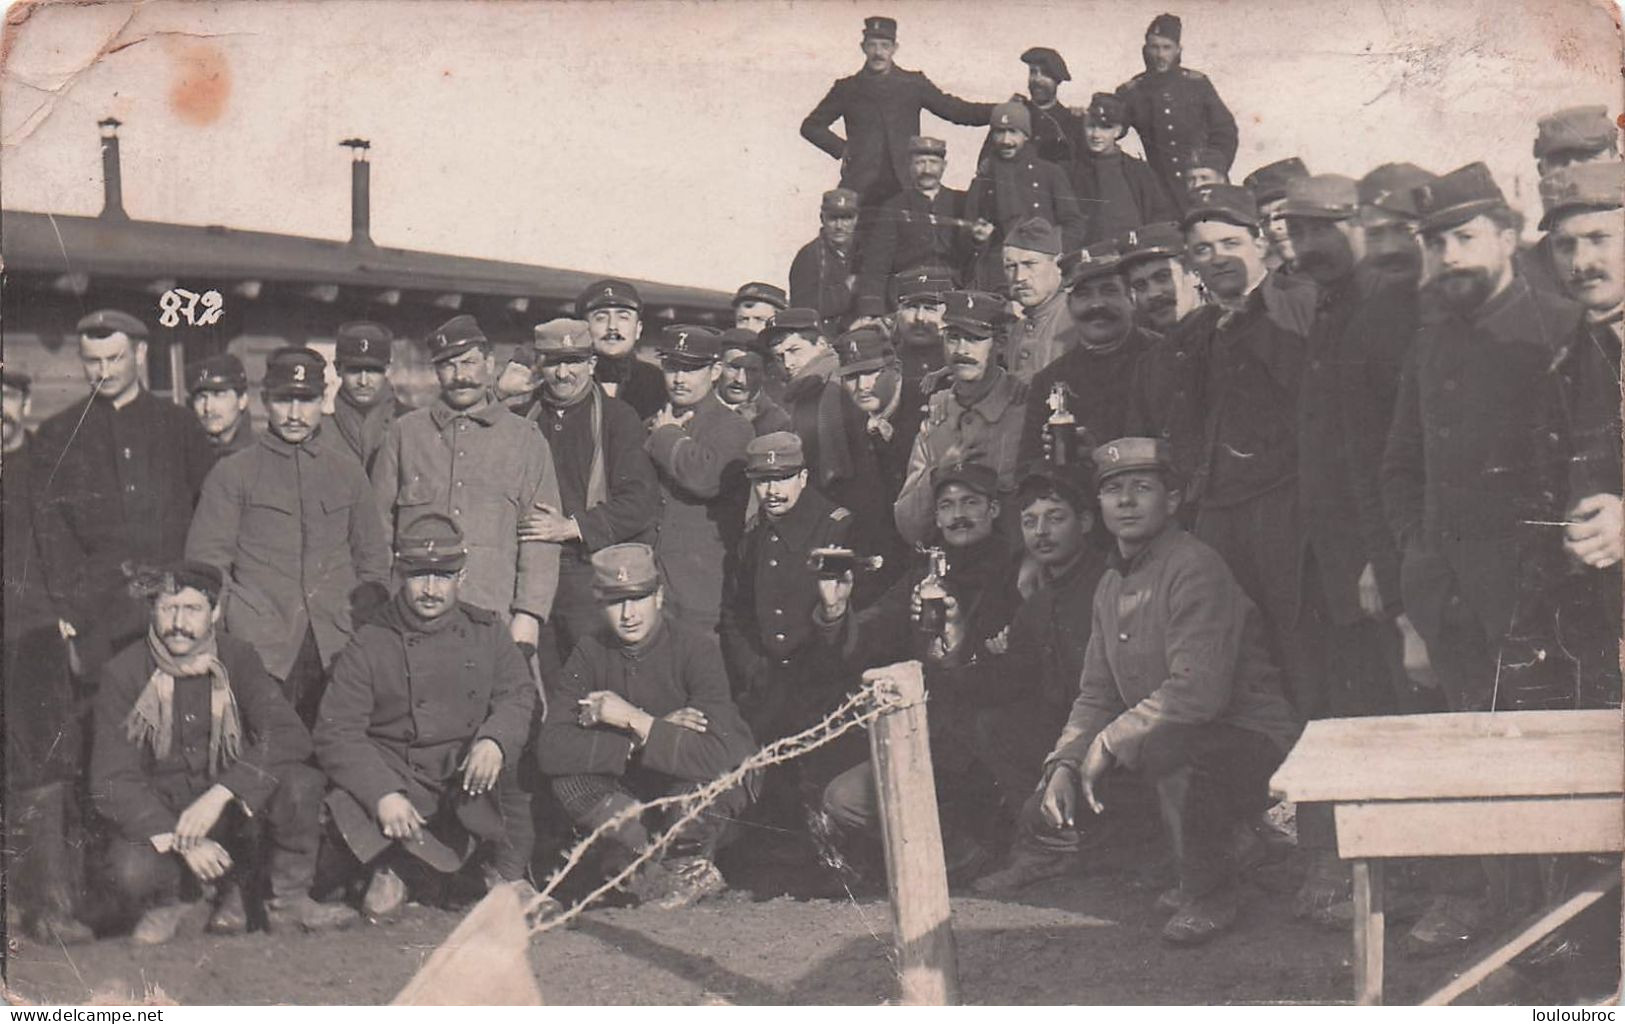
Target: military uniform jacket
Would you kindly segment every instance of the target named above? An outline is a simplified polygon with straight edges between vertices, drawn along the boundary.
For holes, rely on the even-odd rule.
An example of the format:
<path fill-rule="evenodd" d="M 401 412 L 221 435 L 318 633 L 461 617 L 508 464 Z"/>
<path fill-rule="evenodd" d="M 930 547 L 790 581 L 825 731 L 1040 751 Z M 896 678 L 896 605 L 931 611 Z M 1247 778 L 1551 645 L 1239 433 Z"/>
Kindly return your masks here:
<path fill-rule="evenodd" d="M 1158 437 L 1169 443 L 1172 460 L 1182 479 L 1187 481 L 1185 503 L 1188 508 L 1196 501 L 1188 485 L 1200 459 L 1206 386 L 1208 335 L 1182 329 L 1195 314 L 1194 310 L 1165 335 L 1156 336 L 1147 346 L 1136 365 L 1130 390 L 1126 436 Z"/>
<path fill-rule="evenodd" d="M 263 811 L 288 765 L 301 765 L 311 756 L 311 737 L 267 673 L 252 646 L 224 634 L 218 637 L 218 655 L 226 670 L 242 728 L 241 756 L 212 780 L 208 774 L 211 681 L 206 675 L 175 679 L 172 748 L 165 756 L 156 756 L 148 744 L 129 741 L 123 724 L 156 667 L 144 639 L 127 646 L 104 666 L 94 709 L 94 733 L 90 771 L 91 794 L 98 811 L 115 822 L 124 838 L 137 843 L 174 829 L 179 813 L 216 782 L 228 788 L 253 814 Z"/>
<path fill-rule="evenodd" d="M 759 511 L 741 540 L 736 568 L 725 588 L 721 633 L 724 652 L 736 678 L 747 678 L 758 659 L 789 660 L 814 636 L 812 614 L 819 604 L 816 577 L 807 566 L 808 553 L 818 547 L 848 546 L 853 517 L 846 508 L 838 506 L 813 487 L 807 487 L 786 515 L 776 519 Z"/>
<path fill-rule="evenodd" d="M 854 252 L 840 252 L 820 235 L 799 249 L 788 272 L 789 300 L 794 307 L 817 309 L 827 331 L 838 332 L 854 312 L 855 280 Z"/>
<path fill-rule="evenodd" d="M 1579 326 L 1580 309 L 1565 299 L 1532 289 L 1521 278 L 1514 281 L 1467 318 L 1424 299 L 1420 328 L 1405 362 L 1381 468 L 1382 499 L 1389 524 L 1401 546 L 1404 608 L 1425 638 L 1436 636 L 1440 619 L 1452 598 L 1467 605 L 1495 645 L 1511 623 L 1522 573 L 1532 568 L 1532 546 L 1551 548 L 1549 528 L 1521 526 L 1522 520 L 1558 520 L 1563 514 L 1561 467 L 1553 480 L 1551 455 L 1541 441 L 1557 427 L 1550 420 L 1557 380 L 1551 371 L 1556 353 Z"/>
<path fill-rule="evenodd" d="M 1323 295 L 1309 336 L 1298 401 L 1299 489 L 1303 545 L 1314 555 L 1327 607 L 1335 623 L 1350 624 L 1362 619 L 1357 584 L 1366 564 L 1372 565 L 1386 609 L 1394 616 L 1401 610 L 1398 549 L 1383 513 L 1379 476 L 1382 451 L 1397 394 L 1400 368 L 1416 327 L 1415 289 L 1407 282 L 1388 282 L 1359 273 Z"/>
<path fill-rule="evenodd" d="M 599 437 L 593 439 L 594 397 L 590 394 L 562 409 L 542 399 L 533 412 L 552 453 L 562 503 L 560 512 L 576 520 L 582 539 L 564 544 L 562 558 L 585 564 L 593 551 L 617 543 L 644 540 L 651 534 L 659 504 L 659 490 L 654 468 L 643 448 L 648 431 L 630 405 L 606 395 L 594 383 L 599 404 Z M 605 492 L 604 499 L 588 508 L 587 493 L 595 443 L 601 446 Z"/>
<path fill-rule="evenodd" d="M 1197 148 L 1212 148 L 1224 154 L 1223 171 L 1228 173 L 1238 147 L 1238 130 L 1233 116 L 1217 93 L 1211 81 L 1201 72 L 1177 66 L 1164 73 L 1143 72 L 1118 87 L 1117 93 L 1126 102 L 1128 125 L 1136 130 L 1148 162 L 1177 197 L 1185 192 L 1181 175 L 1189 169 L 1190 156 Z"/>
<path fill-rule="evenodd" d="M 1057 382 L 1072 392 L 1065 401 L 1078 426 L 1086 429 L 1095 446 L 1129 434 L 1131 386 L 1143 354 L 1162 337 L 1135 325 L 1116 348 L 1102 354 L 1080 342 L 1037 373 L 1028 391 L 1019 459 L 1021 465 L 1043 457 L 1044 428 L 1053 411 L 1047 403 Z M 1080 459 L 1088 459 L 1088 451 L 1078 451 Z"/>
<path fill-rule="evenodd" d="M 358 627 L 355 637 L 333 664 L 314 733 L 316 760 L 332 781 L 372 815 L 383 795 L 404 792 L 420 808 L 425 794 L 438 795 L 455 783 L 461 762 L 475 742 L 489 737 L 503 750 L 505 768 L 513 766 L 528 737 L 536 700 L 536 687 L 499 614 L 462 603 L 425 626 L 404 606 L 404 595 L 398 595 L 372 619 Z"/>
<path fill-rule="evenodd" d="M 36 437 L 39 465 L 56 468 L 54 482 L 39 484 L 37 525 L 48 585 L 67 619 L 83 633 L 91 629 L 115 640 L 145 632 L 145 608 L 125 597 L 124 561 L 159 567 L 181 557 L 196 498 L 216 458 L 192 412 L 141 391 L 123 409 L 115 409 L 109 400 L 85 398 L 45 422 Z"/>
<path fill-rule="evenodd" d="M 895 524 L 905 542 L 915 545 L 926 543 L 935 531 L 935 502 L 929 475 L 952 449 L 965 456 L 966 460 L 983 462 L 998 471 L 1000 493 L 1007 494 L 1015 490 L 1018 459 L 1028 391 L 1026 383 L 998 368 L 988 369 L 995 383 L 971 405 L 962 404 L 953 387 L 934 393 L 928 401 L 926 415 L 914 442 L 905 481 L 894 505 Z"/>
<path fill-rule="evenodd" d="M 368 475 L 372 474 L 378 452 L 385 442 L 390 425 L 397 419 L 411 412 L 413 408 L 396 397 L 392 387 L 387 380 L 381 385 L 382 395 L 376 403 L 364 409 L 352 404 L 342 390 L 335 396 L 333 413 L 331 417 L 332 436 L 329 440 L 337 446 L 341 443 L 357 458 Z"/>
<path fill-rule="evenodd" d="M 0 473 L 0 507 L 3 511 L 3 558 L 0 562 L 0 576 L 4 583 L 3 618 L 4 635 L 8 643 L 33 630 L 49 627 L 54 631 L 59 616 L 45 584 L 44 571 L 35 530 L 34 490 L 50 467 L 36 465 L 36 444 L 30 438 L 17 449 L 3 456 L 3 469 Z"/>
<path fill-rule="evenodd" d="M 1074 188 L 1089 225 L 1085 240 L 1089 244 L 1115 237 L 1123 232 L 1146 224 L 1179 219 L 1180 209 L 1157 174 L 1143 161 L 1124 153 L 1097 155 L 1083 150 L 1072 167 Z M 1120 197 L 1110 178 L 1116 174 L 1123 193 Z"/>
<path fill-rule="evenodd" d="M 1031 382 L 1036 374 L 1047 367 L 1076 344 L 1075 322 L 1070 309 L 1067 290 L 1062 288 L 1035 307 L 1023 310 L 1022 316 L 1006 325 L 998 346 L 1003 367 L 1019 379 Z"/>
<path fill-rule="evenodd" d="M 968 191 L 965 216 L 972 221 L 983 219 L 995 225 L 995 233 L 978 255 L 977 279 L 993 284 L 1002 283 L 1002 248 L 1004 235 L 1015 222 L 1030 217 L 1040 217 L 1061 229 L 1063 252 L 1082 248 L 1087 232 L 1087 220 L 1074 192 L 1068 173 L 1058 166 L 1039 158 L 1032 144 L 1028 143 L 1010 160 L 991 157 L 981 163 Z"/>
<path fill-rule="evenodd" d="M 222 459 L 232 454 L 252 447 L 259 439 L 249 414 L 245 411 L 239 421 L 230 441 L 223 444 L 216 443 L 213 438 L 207 438 L 215 452 L 217 459 Z"/>
<path fill-rule="evenodd" d="M 1100 733 L 1109 752 L 1129 769 L 1137 766 L 1143 741 L 1162 726 L 1222 723 L 1266 736 L 1284 752 L 1294 743 L 1301 728 L 1284 696 L 1279 673 L 1267 654 L 1261 617 L 1216 551 L 1172 523 L 1131 560 L 1113 556 L 1094 594 L 1092 624 L 1075 703 L 1050 760 L 1081 764 L 1091 742 Z"/>
<path fill-rule="evenodd" d="M 641 420 L 647 420 L 666 402 L 665 378 L 659 367 L 643 361 L 630 354 L 612 358 L 599 353 L 594 374 L 595 380 L 602 386 L 616 386 L 613 397 L 629 405 Z"/>
<path fill-rule="evenodd" d="M 221 600 L 226 631 L 254 645 L 273 677 L 285 678 L 296 660 L 307 631 L 313 631 L 323 665 L 330 663 L 352 636 L 351 595 L 361 582 L 389 585 L 390 550 L 372 488 L 358 461 L 345 449 L 317 437 L 295 446 L 268 432 L 255 448 L 222 459 L 209 474 L 188 534 L 186 556 L 220 567 L 228 583 Z"/>
<path fill-rule="evenodd" d="M 940 91 L 923 73 L 895 67 L 884 73 L 870 72 L 866 67 L 854 75 L 837 80 L 801 125 L 801 135 L 827 154 L 841 161 L 840 186 L 857 192 L 866 206 L 880 202 L 911 180 L 908 147 L 911 138 L 920 134 L 920 110 L 924 109 L 950 122 L 970 126 L 987 126 L 991 115 L 991 104 L 969 102 Z M 847 139 L 835 134 L 829 127 L 838 119 L 844 119 Z M 808 305 L 792 298 L 793 306 Z"/>
<path fill-rule="evenodd" d="M 1585 319 L 1557 358 L 1562 418 L 1567 425 L 1570 446 L 1569 507 L 1582 498 L 1599 494 L 1620 494 L 1622 465 L 1620 403 L 1621 321 L 1617 312 L 1601 323 Z"/>
<path fill-rule="evenodd" d="M 451 516 L 463 530 L 468 557 L 462 600 L 499 613 L 524 612 L 543 620 L 549 615 L 558 584 L 560 545 L 517 541 L 518 521 L 538 501 L 558 509 L 561 499 L 551 452 L 536 426 L 493 401 L 466 413 L 455 412 L 439 397 L 431 405 L 395 420 L 374 465 L 373 481 L 378 503 L 389 524 L 390 536 L 420 515 L 432 511 Z"/>
<path fill-rule="evenodd" d="M 757 748 L 730 697 L 727 679 L 715 638 L 665 616 L 653 634 L 636 647 L 624 645 L 610 633 L 583 638 L 565 666 L 560 680 L 548 688 L 547 710 L 536 748 L 540 771 L 551 776 L 590 774 L 620 776 L 635 766 L 691 782 L 708 782 L 735 768 Z M 655 718 L 645 744 L 636 748 L 631 733 L 605 726 L 585 728 L 577 724 L 577 700 L 602 689 L 613 692 Z M 664 716 L 687 706 L 704 713 L 707 726 L 703 734 L 663 720 Z"/>
<path fill-rule="evenodd" d="M 864 246 L 860 263 L 860 290 L 864 295 L 879 300 L 877 314 L 896 305 L 890 282 L 895 274 L 926 264 L 939 264 L 953 270 L 957 278 L 965 272 L 974 254 L 974 244 L 964 224 L 944 223 L 940 219 L 965 220 L 966 192 L 941 186 L 933 197 L 916 188 L 910 188 L 887 200 L 875 215 L 875 226 Z"/>

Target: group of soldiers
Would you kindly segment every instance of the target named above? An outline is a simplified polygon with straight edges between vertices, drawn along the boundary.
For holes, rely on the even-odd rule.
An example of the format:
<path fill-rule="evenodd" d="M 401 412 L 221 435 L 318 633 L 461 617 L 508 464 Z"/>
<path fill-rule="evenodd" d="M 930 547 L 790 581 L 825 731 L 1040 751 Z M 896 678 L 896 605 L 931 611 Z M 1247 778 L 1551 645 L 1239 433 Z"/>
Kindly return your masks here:
<path fill-rule="evenodd" d="M 1602 106 L 1559 110 L 1537 124 L 1543 239 L 1523 247 L 1519 219 L 1482 163 L 1440 174 L 1388 163 L 1356 179 L 1281 160 L 1229 185 L 1237 130 L 1208 79 L 1179 65 L 1180 20 L 1162 14 L 1146 32 L 1146 73 L 1074 114 L 1055 99 L 1069 69 L 1052 49 L 1028 50 L 1030 98 L 992 107 L 959 101 L 894 63 L 896 22 L 866 20 L 863 71 L 837 82 L 802 132 L 842 161 L 841 187 L 824 196 L 822 236 L 796 256 L 788 289 L 751 281 L 735 293 L 733 328 L 648 324 L 635 286 L 602 279 L 501 363 L 474 317 L 456 315 L 424 339 L 439 394 L 412 411 L 390 389 L 393 332 L 371 321 L 336 328 L 334 412 L 323 415 L 326 360 L 308 347 L 274 351 L 259 386 L 268 426 L 254 433 L 243 364 L 226 354 L 188 369 L 189 409 L 145 391 L 146 324 L 119 310 L 90 314 L 77 327 L 90 395 L 26 434 L 29 380 L 5 370 L 6 720 L 14 911 L 36 936 L 85 939 L 65 834 L 102 828 L 105 880 L 141 942 L 162 942 L 189 925 L 321 929 L 392 917 L 407 897 L 452 876 L 528 886 L 542 824 L 587 831 L 617 820 L 601 870 L 626 868 L 662 823 L 627 809 L 717 779 L 765 744 L 818 725 L 877 665 L 923 663 L 950 881 L 993 895 L 1076 870 L 1086 835 L 1120 815 L 1160 817 L 1173 843 L 1165 939 L 1201 944 L 1235 923 L 1273 772 L 1308 719 L 1383 713 L 1618 706 L 1621 541 L 1619 363 L 1625 259 L 1617 130 Z M 862 742 L 826 745 L 730 790 L 628 883 L 634 898 L 679 907 L 725 887 L 716 856 L 751 820 L 804 827 L 863 861 L 880 837 L 874 781 Z M 1459 948 L 1561 878 L 1506 860 L 1455 862 L 1422 881 L 1407 948 L 1422 956 Z M 1350 883 L 1322 807 L 1298 808 L 1299 915 L 1330 925 L 1346 920 Z M 941 187 L 944 145 L 919 135 L 919 109 L 992 130 L 971 197 Z M 1150 166 L 1115 148 L 1133 127 Z"/>

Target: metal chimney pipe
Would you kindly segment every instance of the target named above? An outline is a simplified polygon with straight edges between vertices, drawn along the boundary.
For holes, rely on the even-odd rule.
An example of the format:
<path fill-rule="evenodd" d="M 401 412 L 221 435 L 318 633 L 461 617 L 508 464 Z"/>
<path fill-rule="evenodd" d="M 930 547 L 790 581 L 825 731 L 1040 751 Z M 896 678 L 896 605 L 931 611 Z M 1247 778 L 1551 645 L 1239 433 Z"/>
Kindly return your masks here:
<path fill-rule="evenodd" d="M 370 163 L 368 159 L 369 140 L 357 138 L 342 140 L 341 145 L 351 149 L 353 158 L 352 165 L 352 226 L 351 245 L 373 246 L 370 236 Z"/>
<path fill-rule="evenodd" d="M 101 148 L 104 179 L 104 207 L 100 214 L 102 218 L 113 220 L 129 220 L 128 216 L 122 205 L 122 188 L 120 154 L 117 130 L 121 123 L 115 118 L 109 117 L 98 122 L 101 134 Z"/>

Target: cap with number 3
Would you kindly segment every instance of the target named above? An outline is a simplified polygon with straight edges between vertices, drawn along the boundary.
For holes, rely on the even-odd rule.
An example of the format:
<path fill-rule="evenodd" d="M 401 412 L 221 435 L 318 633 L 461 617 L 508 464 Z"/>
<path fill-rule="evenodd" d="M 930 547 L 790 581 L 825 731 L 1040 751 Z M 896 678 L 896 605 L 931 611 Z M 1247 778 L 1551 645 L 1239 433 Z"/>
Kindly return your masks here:
<path fill-rule="evenodd" d="M 326 389 L 326 361 L 321 354 L 311 349 L 299 346 L 287 346 L 276 350 L 268 357 L 263 386 L 266 394 L 272 397 L 293 397 L 320 398 Z"/>

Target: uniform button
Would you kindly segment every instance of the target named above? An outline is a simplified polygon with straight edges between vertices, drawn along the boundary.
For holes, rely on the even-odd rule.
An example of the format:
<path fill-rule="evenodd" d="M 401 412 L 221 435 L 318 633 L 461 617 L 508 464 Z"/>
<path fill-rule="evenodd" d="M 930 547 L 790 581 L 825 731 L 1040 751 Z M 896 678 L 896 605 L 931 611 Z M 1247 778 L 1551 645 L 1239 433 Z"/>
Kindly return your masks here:
<path fill-rule="evenodd" d="M 780 608 L 776 608 L 773 610 L 775 615 L 781 616 L 785 614 L 784 610 Z"/>
<path fill-rule="evenodd" d="M 185 722 L 191 723 L 196 721 L 196 715 L 189 713 L 183 716 Z"/>
<path fill-rule="evenodd" d="M 786 634 L 782 633 L 774 633 L 774 639 L 779 642 L 782 642 L 786 640 Z"/>
<path fill-rule="evenodd" d="M 1129 635 L 1125 632 L 1120 632 L 1117 639 L 1121 642 L 1127 642 L 1129 639 Z"/>
<path fill-rule="evenodd" d="M 776 559 L 769 559 L 767 563 L 769 567 L 776 567 L 778 563 Z"/>
<path fill-rule="evenodd" d="M 132 450 L 128 447 L 123 448 L 123 457 L 127 459 L 132 458 Z"/>
<path fill-rule="evenodd" d="M 457 487 L 462 487 L 464 484 L 464 482 L 460 480 L 455 482 Z"/>

